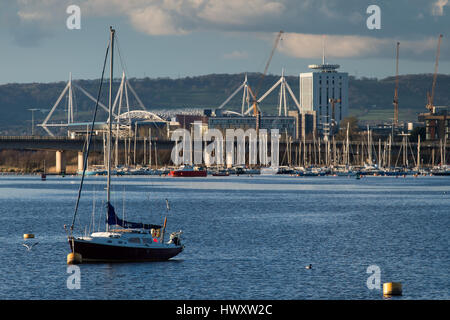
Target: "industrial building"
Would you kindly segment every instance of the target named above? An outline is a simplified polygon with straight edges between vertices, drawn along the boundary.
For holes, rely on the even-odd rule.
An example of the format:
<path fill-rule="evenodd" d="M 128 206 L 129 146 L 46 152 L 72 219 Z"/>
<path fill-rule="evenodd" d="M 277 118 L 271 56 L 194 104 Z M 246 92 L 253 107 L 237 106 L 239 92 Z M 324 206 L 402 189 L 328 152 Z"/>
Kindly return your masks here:
<path fill-rule="evenodd" d="M 438 140 L 446 141 L 450 140 L 450 107 L 435 107 L 433 112 L 419 114 L 419 120 L 425 124 L 426 132 L 426 140 L 429 141 L 440 141 Z"/>
<path fill-rule="evenodd" d="M 194 123 L 202 123 L 202 124 L 207 126 L 209 117 L 211 114 L 208 110 L 204 110 L 204 115 L 198 115 L 181 113 L 176 115 L 175 120 L 179 123 L 179 127 L 183 129 L 187 129 L 190 132 Z"/>
<path fill-rule="evenodd" d="M 229 115 L 231 116 L 210 117 L 208 121 L 208 129 L 217 129 L 221 131 L 224 136 L 227 129 L 242 129 L 245 131 L 249 129 L 255 129 L 256 121 L 255 117 L 251 116 L 243 116 Z M 295 137 L 296 133 L 296 120 L 294 117 L 276 116 L 261 116 L 259 119 L 259 129 L 266 129 L 268 133 L 272 129 L 278 129 L 280 134 L 283 136 L 287 134 L 287 135 L 291 137 Z"/>
<path fill-rule="evenodd" d="M 315 111 L 307 113 L 305 112 L 301 113 L 297 110 L 288 110 L 288 116 L 295 118 L 295 134 L 292 138 L 299 139 L 305 139 L 309 135 L 315 133 L 316 129 L 316 115 Z"/>

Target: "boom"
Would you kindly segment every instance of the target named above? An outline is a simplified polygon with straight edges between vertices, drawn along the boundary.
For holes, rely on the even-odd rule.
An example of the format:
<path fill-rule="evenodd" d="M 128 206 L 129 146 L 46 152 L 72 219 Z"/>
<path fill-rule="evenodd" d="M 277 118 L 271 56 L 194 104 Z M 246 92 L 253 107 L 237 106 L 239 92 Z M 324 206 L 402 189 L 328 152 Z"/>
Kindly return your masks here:
<path fill-rule="evenodd" d="M 264 71 L 260 78 L 257 86 L 256 89 L 252 95 L 254 99 L 253 104 L 253 111 L 255 116 L 257 115 L 257 111 L 258 97 L 258 91 L 259 91 L 262 84 L 264 78 L 268 70 L 271 61 L 282 35 L 283 31 L 281 30 L 278 34 L 277 36 L 270 55 L 265 67 Z"/>
<path fill-rule="evenodd" d="M 393 104 L 394 104 L 394 125 L 398 125 L 398 105 L 399 103 L 398 98 L 399 78 L 399 50 L 400 42 L 397 42 L 396 53 L 396 73 L 395 88 Z"/>
<path fill-rule="evenodd" d="M 435 68 L 432 85 L 431 94 L 427 93 L 428 99 L 427 109 L 432 113 L 434 113 L 434 98 L 436 82 L 437 78 L 438 66 L 440 52 L 440 48 L 443 36 L 441 33 L 438 40 L 438 44 L 436 57 Z"/>

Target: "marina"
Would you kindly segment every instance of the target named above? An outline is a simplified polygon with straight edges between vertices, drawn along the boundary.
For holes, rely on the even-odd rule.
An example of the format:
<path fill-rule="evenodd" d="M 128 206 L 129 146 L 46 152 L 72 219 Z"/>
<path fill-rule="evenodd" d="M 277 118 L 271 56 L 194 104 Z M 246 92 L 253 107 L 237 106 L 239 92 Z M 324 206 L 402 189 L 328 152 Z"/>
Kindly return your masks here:
<path fill-rule="evenodd" d="M 173 316 L 257 315 L 276 316 L 291 313 L 279 303 L 288 299 L 297 314 L 307 314 L 297 300 L 378 300 L 384 305 L 407 300 L 450 300 L 450 153 L 449 43 L 441 32 L 448 29 L 448 0 L 432 0 L 406 7 L 403 1 L 377 5 L 351 4 L 346 1 L 291 1 L 257 0 L 250 3 L 210 1 L 81 1 L 77 4 L 16 0 L 0 4 L 4 62 L 0 79 L 0 300 L 112 300 L 112 306 L 93 307 L 101 312 L 140 311 L 131 306 L 116 305 L 117 300 L 143 300 L 143 314 Z M 330 309 L 313 306 L 314 312 Z"/>
<path fill-rule="evenodd" d="M 0 297 L 20 299 L 172 299 L 176 288 L 176 299 L 312 299 L 383 299 L 381 290 L 368 290 L 366 269 L 371 265 L 380 266 L 382 282 L 399 281 L 403 283 L 403 296 L 393 299 L 448 299 L 450 261 L 448 254 L 449 229 L 450 181 L 448 177 L 426 176 L 400 178 L 369 176 L 361 179 L 327 176 L 301 178 L 289 175 L 259 176 L 200 177 L 176 179 L 162 176 L 114 176 L 111 200 L 119 217 L 141 221 L 163 221 L 166 214 L 166 199 L 170 199 L 169 229 L 176 232 L 176 226 L 182 226 L 185 251 L 167 262 L 81 264 L 81 290 L 66 289 L 66 274 L 67 237 L 63 228 L 74 209 L 66 203 L 74 201 L 80 180 L 79 176 L 48 176 L 44 183 L 38 176 L 3 176 L 0 180 L 0 209 L 2 213 L 0 227 L 1 254 L 4 262 L 0 265 Z M 77 225 L 86 227 L 86 234 L 103 229 L 106 212 L 104 208 L 104 177 L 88 176 L 80 209 L 87 213 L 98 207 L 94 222 L 90 214 L 79 216 Z M 22 246 L 24 232 L 33 233 L 39 244 L 29 251 Z M 304 269 L 309 263 L 314 267 L 310 270 Z"/>

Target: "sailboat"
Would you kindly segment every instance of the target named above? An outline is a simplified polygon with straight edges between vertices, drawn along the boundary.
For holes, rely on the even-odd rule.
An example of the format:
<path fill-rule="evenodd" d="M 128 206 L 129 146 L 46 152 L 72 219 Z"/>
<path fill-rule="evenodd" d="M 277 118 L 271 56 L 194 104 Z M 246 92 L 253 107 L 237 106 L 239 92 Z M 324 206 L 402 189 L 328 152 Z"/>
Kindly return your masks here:
<path fill-rule="evenodd" d="M 110 26 L 110 41 L 107 50 L 104 63 L 102 77 L 86 152 L 82 177 L 78 193 L 78 197 L 72 222 L 70 229 L 65 226 L 71 251 L 67 258 L 68 263 L 100 262 L 149 261 L 157 261 L 168 260 L 183 251 L 184 247 L 181 243 L 181 230 L 170 234 L 169 242 L 164 242 L 167 220 L 166 214 L 163 226 L 152 224 L 136 223 L 120 219 L 116 214 L 113 206 L 110 201 L 111 167 L 111 147 L 112 109 L 111 109 L 113 69 L 114 40 L 115 30 Z M 110 67 L 108 132 L 107 151 L 107 193 L 106 205 L 107 213 L 106 230 L 102 232 L 94 232 L 87 236 L 75 237 L 73 233 L 75 220 L 86 170 L 88 156 L 102 84 L 104 72 L 108 54 L 110 50 Z M 169 203 L 166 199 L 167 212 L 169 212 Z"/>

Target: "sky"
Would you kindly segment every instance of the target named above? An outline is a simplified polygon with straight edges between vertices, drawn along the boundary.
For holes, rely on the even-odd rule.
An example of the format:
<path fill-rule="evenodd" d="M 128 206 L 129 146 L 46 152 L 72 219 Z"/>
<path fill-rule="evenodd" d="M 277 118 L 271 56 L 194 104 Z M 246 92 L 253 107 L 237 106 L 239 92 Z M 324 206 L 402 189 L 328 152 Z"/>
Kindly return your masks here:
<path fill-rule="evenodd" d="M 286 75 L 297 75 L 301 72 L 309 72 L 308 64 L 321 63 L 324 48 L 327 63 L 341 64 L 340 71 L 359 77 L 382 78 L 395 75 L 395 46 L 400 41 L 400 74 L 434 73 L 438 35 L 443 34 L 438 72 L 450 75 L 450 0 L 277 0 L 71 0 L 0 0 L 0 84 L 67 81 L 71 72 L 74 79 L 99 79 L 111 25 L 116 31 L 118 52 L 115 74 L 120 76 L 123 69 L 129 78 L 181 77 L 220 73 L 262 72 L 268 60 L 278 32 L 284 31 L 267 73 L 280 74 L 283 68 Z M 74 23 L 73 11 L 66 11 L 71 4 L 80 8 L 80 29 L 68 29 L 67 21 Z M 368 10 L 372 4 L 378 6 L 380 15 L 374 16 L 377 11 Z M 371 26 L 379 22 L 379 29 L 367 27 Z"/>

